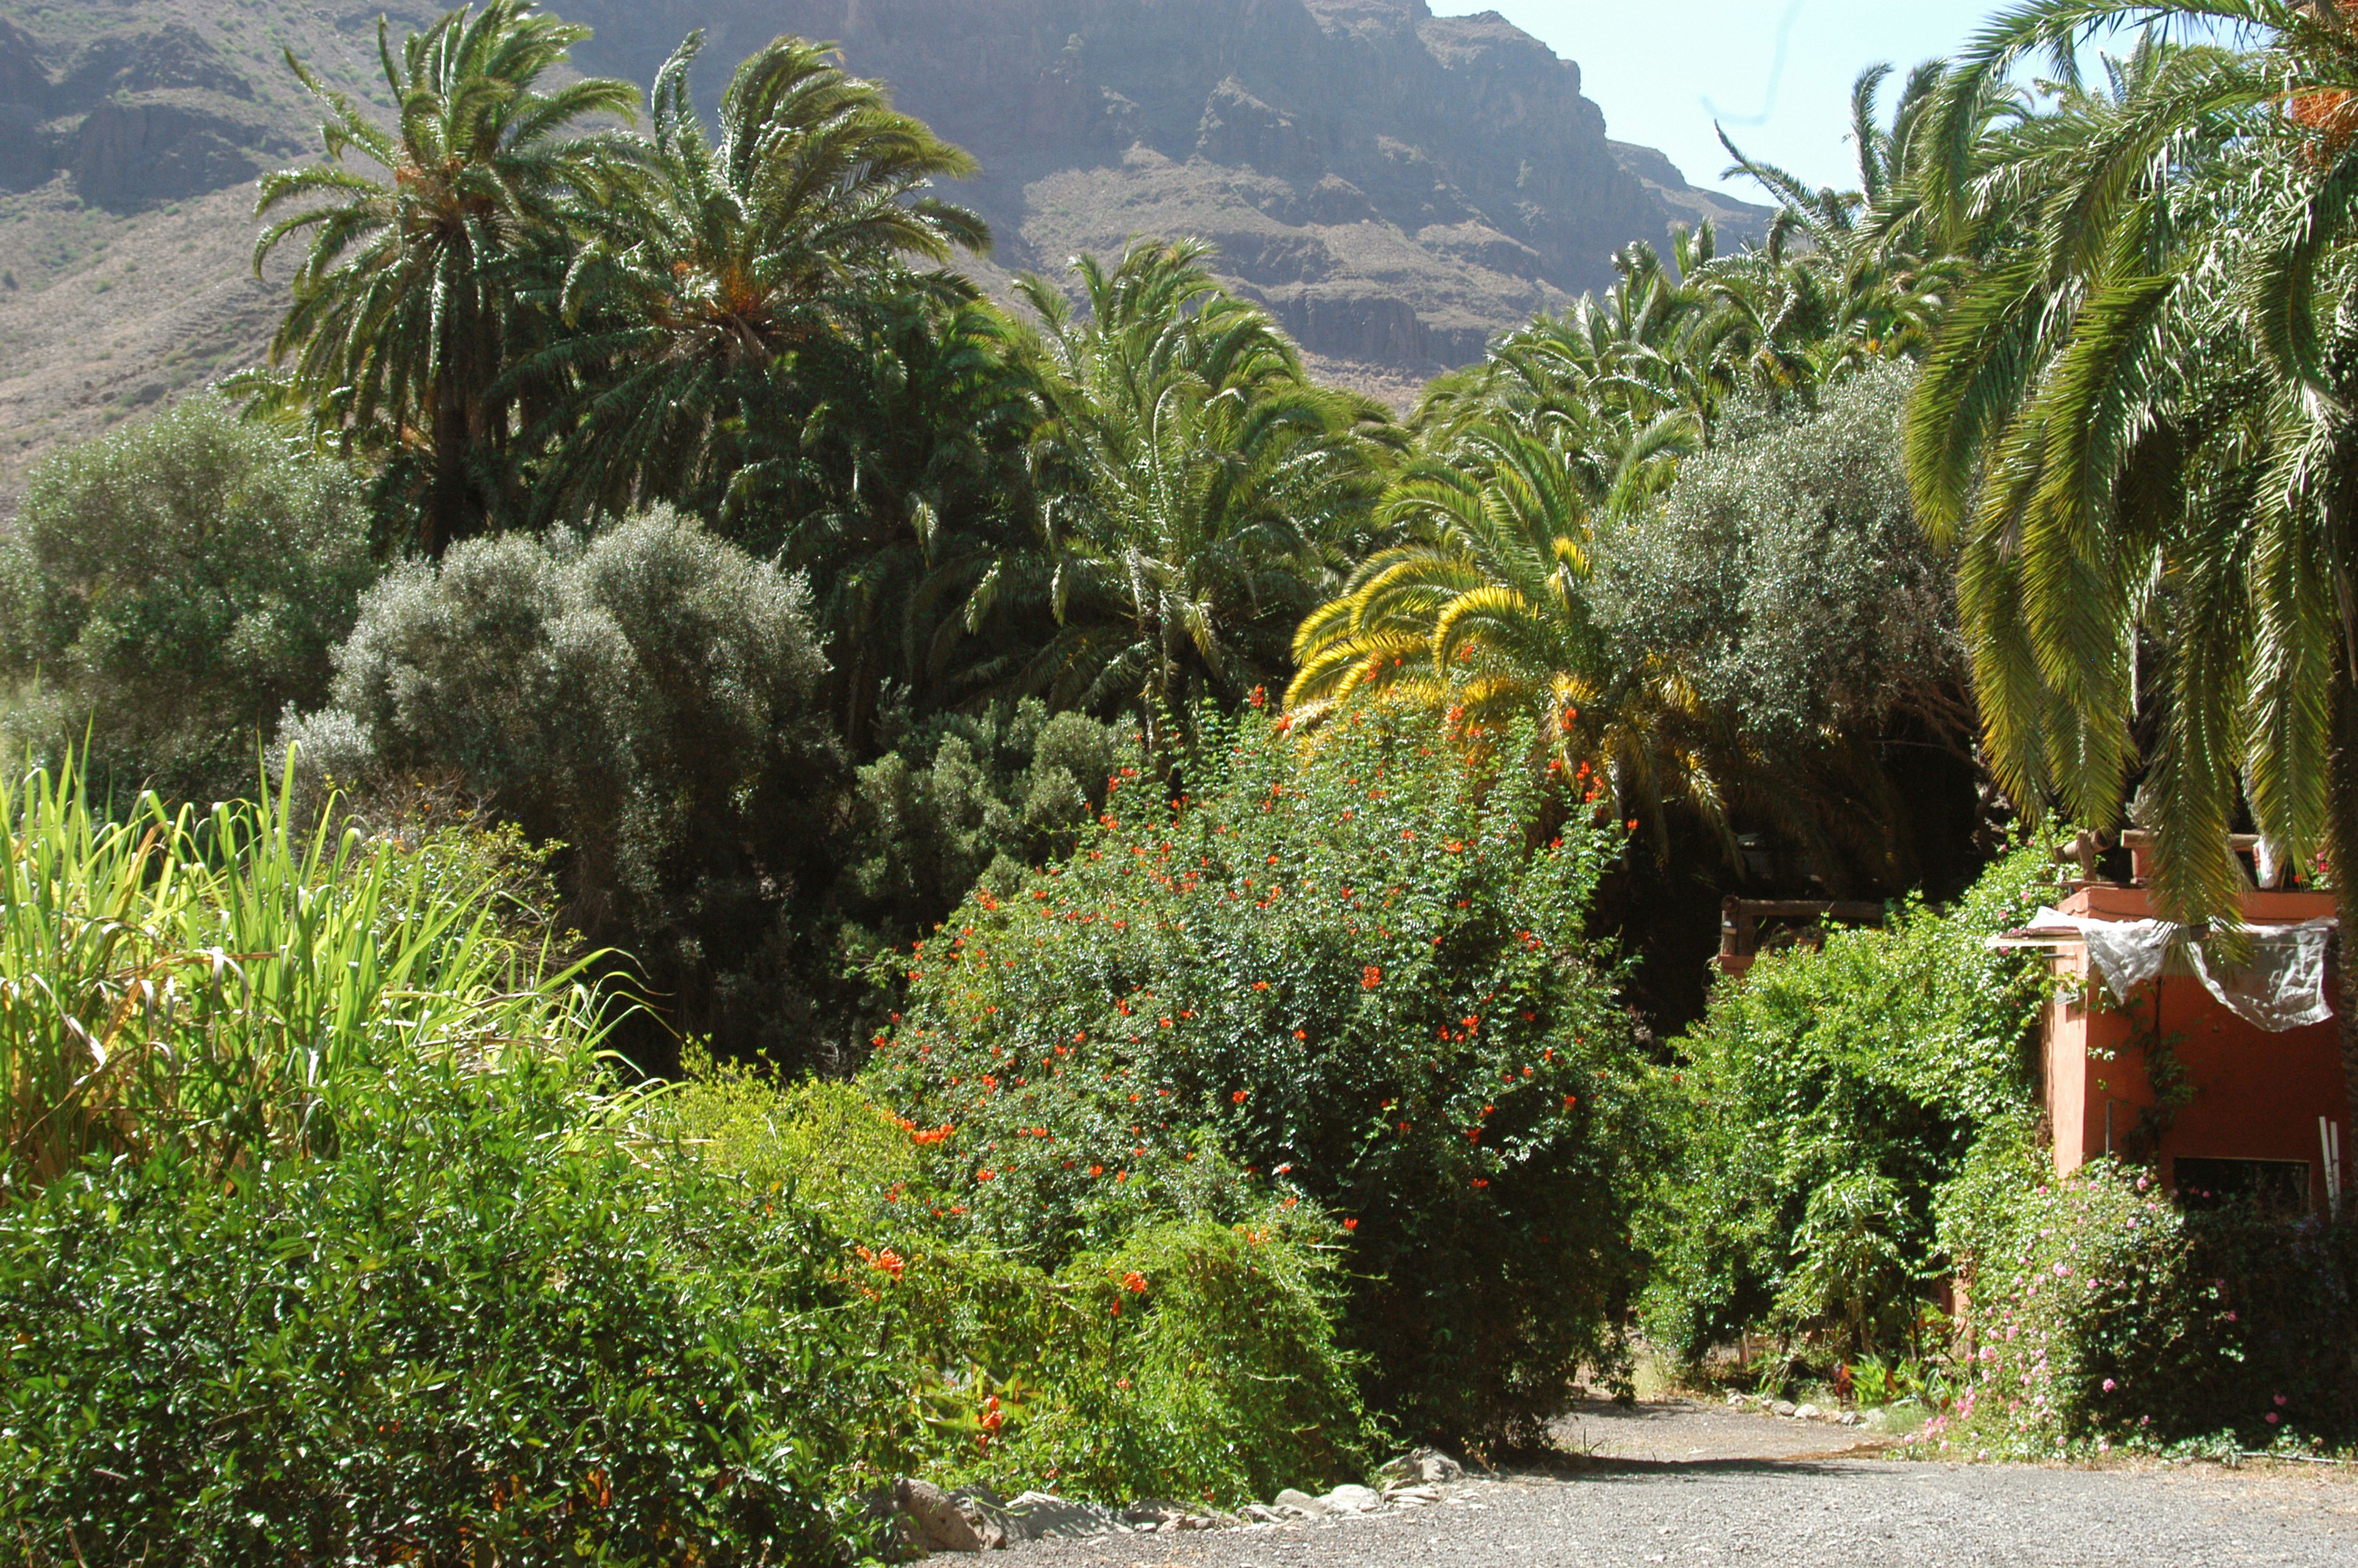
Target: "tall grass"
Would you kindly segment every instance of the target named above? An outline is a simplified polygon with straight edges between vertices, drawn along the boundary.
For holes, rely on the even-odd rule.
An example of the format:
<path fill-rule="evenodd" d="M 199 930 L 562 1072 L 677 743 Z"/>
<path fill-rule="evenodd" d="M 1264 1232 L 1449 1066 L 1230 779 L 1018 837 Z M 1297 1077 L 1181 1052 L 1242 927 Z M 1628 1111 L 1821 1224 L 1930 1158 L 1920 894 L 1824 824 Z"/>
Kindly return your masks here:
<path fill-rule="evenodd" d="M 306 832 L 288 812 L 288 780 L 260 788 L 257 799 L 174 811 L 150 794 L 114 818 L 92 800 L 85 774 L 71 762 L 0 785 L 0 1129 L 7 1143 L 0 1195 L 35 1189 L 93 1155 L 145 1155 L 168 1145 L 223 1174 L 255 1158 L 331 1150 L 341 1092 L 377 1084 L 395 1055 L 494 1068 L 514 1051 L 589 1053 L 608 1024 L 580 962 L 560 963 L 505 922 L 498 877 L 396 842 L 336 827 L 332 810 Z"/>

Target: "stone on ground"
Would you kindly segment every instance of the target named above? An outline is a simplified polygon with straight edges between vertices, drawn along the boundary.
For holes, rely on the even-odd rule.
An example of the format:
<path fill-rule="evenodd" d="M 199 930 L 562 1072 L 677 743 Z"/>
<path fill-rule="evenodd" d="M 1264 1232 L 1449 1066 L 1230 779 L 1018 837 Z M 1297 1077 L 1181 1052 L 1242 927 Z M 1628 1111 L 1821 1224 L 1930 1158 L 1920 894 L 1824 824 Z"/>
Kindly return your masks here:
<path fill-rule="evenodd" d="M 984 1550 L 984 1541 L 956 1499 L 941 1487 L 922 1481 L 903 1477 L 895 1484 L 894 1499 L 901 1511 L 913 1522 L 917 1543 L 929 1552 L 979 1552 Z"/>
<path fill-rule="evenodd" d="M 1005 1512 L 1019 1526 L 1027 1539 L 1079 1538 L 1123 1530 L 1127 1528 L 1110 1511 L 1096 1505 L 1066 1499 L 1042 1491 L 1028 1491 L 1008 1501 Z"/>

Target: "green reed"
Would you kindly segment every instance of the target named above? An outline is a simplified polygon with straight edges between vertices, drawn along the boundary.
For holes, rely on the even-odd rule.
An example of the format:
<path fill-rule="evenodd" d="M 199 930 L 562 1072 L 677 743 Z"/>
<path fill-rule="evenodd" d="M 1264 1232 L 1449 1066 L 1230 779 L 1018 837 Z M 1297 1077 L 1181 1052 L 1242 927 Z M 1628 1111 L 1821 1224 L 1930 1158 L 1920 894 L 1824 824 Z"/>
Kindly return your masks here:
<path fill-rule="evenodd" d="M 504 894 L 491 874 L 455 876 L 428 851 L 336 826 L 332 810 L 307 831 L 288 810 L 289 780 L 264 784 L 255 800 L 173 810 L 150 794 L 113 816 L 92 800 L 84 774 L 72 764 L 0 783 L 0 1134 L 6 1141 L 0 1191 L 34 1189 L 93 1155 L 145 1156 L 168 1146 L 224 1173 L 254 1158 L 330 1152 L 341 1098 L 376 1087 L 397 1060 L 438 1060 L 462 1070 L 496 1070 L 520 1052 L 573 1057 L 594 1053 L 611 1021 L 581 961 L 561 962 L 502 923 Z"/>

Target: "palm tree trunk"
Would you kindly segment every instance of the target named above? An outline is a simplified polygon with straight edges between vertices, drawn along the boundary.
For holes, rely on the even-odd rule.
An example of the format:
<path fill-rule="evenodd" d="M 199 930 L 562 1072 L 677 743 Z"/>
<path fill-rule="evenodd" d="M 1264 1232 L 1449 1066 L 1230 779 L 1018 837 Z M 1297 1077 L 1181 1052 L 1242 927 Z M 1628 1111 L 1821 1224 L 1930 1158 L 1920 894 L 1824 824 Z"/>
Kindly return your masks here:
<path fill-rule="evenodd" d="M 2344 1148 L 2358 1148 L 2358 1132 L 2348 1122 L 2358 1111 L 2358 684 L 2346 643 L 2337 662 L 2332 697 L 2332 741 L 2329 754 L 2329 800 L 2328 867 L 2336 897 L 2339 960 L 2337 1011 L 2345 1092 Z M 2348 1175 L 2343 1177 L 2339 1213 L 2345 1216 L 2353 1212 Z"/>
<path fill-rule="evenodd" d="M 464 533 L 467 509 L 469 426 L 463 393 L 448 380 L 437 391 L 431 419 L 433 478 L 419 526 L 419 546 L 424 555 L 434 558 Z"/>

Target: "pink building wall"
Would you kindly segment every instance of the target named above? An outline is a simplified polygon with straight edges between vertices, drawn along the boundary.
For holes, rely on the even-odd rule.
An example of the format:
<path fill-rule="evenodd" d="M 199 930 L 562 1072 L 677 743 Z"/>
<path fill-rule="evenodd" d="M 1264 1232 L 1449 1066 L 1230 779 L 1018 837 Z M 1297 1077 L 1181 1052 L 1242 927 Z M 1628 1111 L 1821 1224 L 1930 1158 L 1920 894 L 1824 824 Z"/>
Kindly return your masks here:
<path fill-rule="evenodd" d="M 2345 1180 L 2353 1154 L 2336 1019 L 2277 1034 L 2262 1031 L 2223 1008 L 2191 975 L 2166 974 L 2159 981 L 2159 1030 L 2191 1081 L 2192 1099 L 2177 1111 L 2155 1152 L 2160 1178 L 2174 1190 L 2179 1185 L 2174 1163 L 2181 1157 L 2296 1162 L 2308 1165 L 2312 1206 L 2322 1208 L 2328 1199 L 2317 1119 L 2322 1115 L 2340 1127 Z M 2042 1069 L 2057 1172 L 2063 1174 L 2108 1152 L 2130 1152 L 2140 1117 L 2157 1099 L 2129 1013 L 2117 1010 L 2100 982 L 2090 990 L 2085 946 L 2065 942 L 2053 961 L 2075 984 L 2050 1004 L 2042 1034 Z M 2133 920 L 2151 917 L 2151 903 L 2142 887 L 2093 885 L 2074 893 L 2060 906 L 2064 914 Z M 2245 895 L 2245 920 L 2254 924 L 2291 923 L 2332 914 L 2331 894 L 2256 892 Z M 2136 1024 L 2150 1024 L 2154 1017 L 2151 988 L 2134 1000 Z"/>

